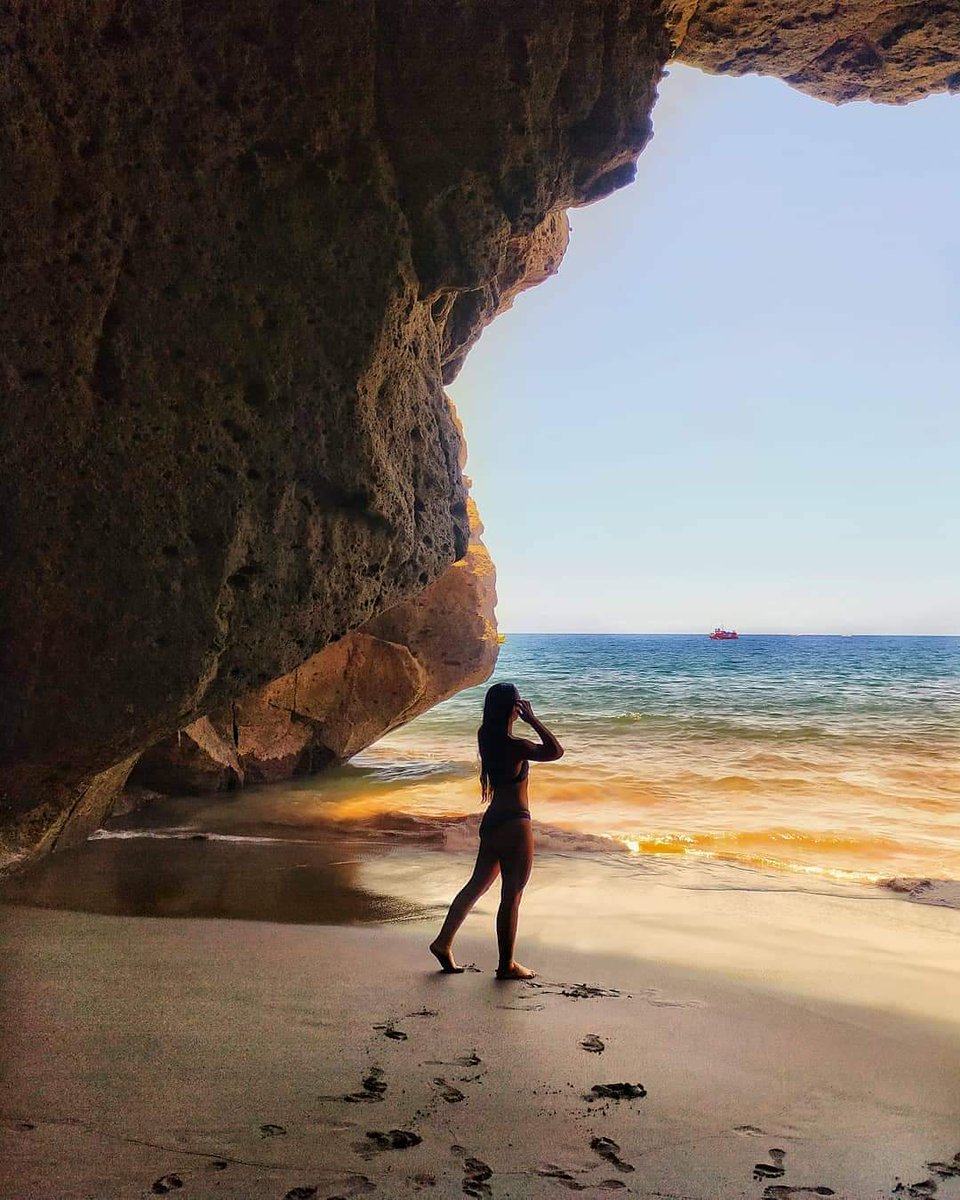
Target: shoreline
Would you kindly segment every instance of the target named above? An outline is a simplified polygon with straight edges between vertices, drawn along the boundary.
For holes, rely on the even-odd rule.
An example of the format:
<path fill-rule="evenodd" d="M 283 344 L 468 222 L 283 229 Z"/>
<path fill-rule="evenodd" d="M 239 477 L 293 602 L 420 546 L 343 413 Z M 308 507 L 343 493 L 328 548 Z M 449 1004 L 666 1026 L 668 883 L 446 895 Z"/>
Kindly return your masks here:
<path fill-rule="evenodd" d="M 630 908 L 634 940 L 616 948 L 627 926 L 614 901 L 631 890 L 624 881 L 598 898 L 609 912 L 605 934 L 586 900 L 597 889 L 578 860 L 543 861 L 524 901 L 519 954 L 541 973 L 531 985 L 495 982 L 491 900 L 468 923 L 456 946 L 459 959 L 482 968 L 453 978 L 437 974 L 425 948 L 437 919 L 437 897 L 464 870 L 465 854 L 324 848 L 326 866 L 299 858 L 305 846 L 243 848 L 206 841 L 154 843 L 163 878 L 143 877 L 144 860 L 129 860 L 147 912 L 234 880 L 233 898 L 258 897 L 253 913 L 291 896 L 314 909 L 312 924 L 206 916 L 115 916 L 0 902 L 4 1085 L 0 1195 L 11 1200 L 84 1200 L 159 1194 L 158 1183 L 187 1198 L 476 1195 L 506 1200 L 582 1191 L 689 1200 L 803 1200 L 814 1194 L 873 1200 L 934 1194 L 907 1190 L 931 1178 L 941 1200 L 960 1199 L 960 1173 L 943 1175 L 960 1151 L 960 1024 L 955 957 L 938 968 L 919 951 L 918 932 L 931 914 L 950 923 L 938 936 L 951 938 L 956 913 L 887 901 L 895 911 L 921 917 L 900 928 L 901 960 L 890 962 L 890 947 L 849 940 L 852 926 L 815 923 L 826 946 L 818 965 L 803 927 L 782 918 L 798 898 L 781 893 L 715 894 L 740 905 L 720 926 L 710 896 L 662 890 L 644 925 Z M 778 980 L 727 970 L 750 938 L 763 945 L 780 929 L 776 954 L 797 966 Z M 852 977 L 876 972 L 873 1003 L 839 1002 L 840 985 L 806 991 L 794 985 L 818 970 L 830 977 L 845 957 Z M 941 992 L 914 1011 L 890 1011 L 891 981 L 899 978 L 905 994 Z M 645 1097 L 597 1099 L 591 1088 L 615 1082 L 643 1085 Z M 98 873 L 63 855 L 55 870 L 95 889 Z M 103 841 L 81 850 L 127 854 L 133 843 Z M 404 1149 L 390 1146 L 391 1129 L 423 1139 Z M 696 902 L 701 928 L 693 940 L 685 902 Z M 418 895 L 408 884 L 430 870 L 430 895 Z M 635 878 L 634 889 L 649 907 L 658 891 Z M 737 944 L 733 933 L 748 910 L 755 920 Z M 686 961 L 669 961 L 673 939 Z M 714 941 L 714 957 L 696 950 Z"/>
<path fill-rule="evenodd" d="M 653 960 L 675 969 L 701 969 L 771 994 L 895 1011 L 924 1020 L 960 1022 L 960 914 L 949 884 L 928 888 L 907 880 L 885 887 L 793 879 L 787 875 L 734 864 L 594 852 L 592 836 L 569 835 L 534 822 L 537 851 L 521 914 L 520 958 L 527 939 L 545 947 Z M 454 832 L 399 828 L 389 836 L 382 830 L 246 826 L 229 835 L 207 820 L 204 829 L 139 827 L 111 830 L 0 881 L 0 904 L 126 917 L 242 920 L 291 925 L 368 925 L 427 919 L 438 923 L 471 870 L 476 849 L 475 822 L 456 822 Z M 466 928 L 492 927 L 498 899 L 496 884 L 479 902 Z"/>

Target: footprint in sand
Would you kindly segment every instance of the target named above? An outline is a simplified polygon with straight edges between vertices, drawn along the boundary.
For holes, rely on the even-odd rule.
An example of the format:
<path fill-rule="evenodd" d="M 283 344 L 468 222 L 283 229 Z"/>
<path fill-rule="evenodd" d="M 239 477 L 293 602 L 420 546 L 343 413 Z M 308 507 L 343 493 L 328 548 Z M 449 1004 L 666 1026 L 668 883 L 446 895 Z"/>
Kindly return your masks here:
<path fill-rule="evenodd" d="M 593 1137 L 590 1143 L 591 1148 L 602 1158 L 624 1174 L 635 1171 L 635 1167 L 620 1158 L 620 1146 L 610 1138 L 604 1137 Z"/>
<path fill-rule="evenodd" d="M 442 1099 L 448 1103 L 457 1103 L 461 1102 L 465 1099 L 465 1095 L 457 1088 L 450 1085 L 442 1078 L 435 1078 L 433 1081 L 434 1085 L 438 1088 Z"/>
<path fill-rule="evenodd" d="M 471 1067 L 480 1065 L 482 1061 L 474 1051 L 457 1057 L 452 1060 L 427 1060 L 425 1065 L 440 1065 L 466 1067 Z"/>
<path fill-rule="evenodd" d="M 749 1124 L 735 1126 L 733 1131 L 743 1136 L 749 1137 L 762 1136 L 765 1131 L 758 1127 Z"/>
<path fill-rule="evenodd" d="M 626 994 L 616 989 L 607 989 L 582 983 L 562 988 L 560 994 L 567 998 L 576 999 L 599 998 L 621 998 Z"/>
<path fill-rule="evenodd" d="M 600 1099 L 609 1099 L 618 1100 L 642 1098 L 648 1094 L 642 1084 L 634 1084 L 624 1083 L 601 1084 L 593 1085 L 589 1092 L 583 1098 L 590 1102 Z"/>
<path fill-rule="evenodd" d="M 285 1136 L 287 1132 L 286 1128 L 277 1124 L 262 1124 L 258 1127 L 262 1138 L 266 1138 L 280 1136 Z"/>
<path fill-rule="evenodd" d="M 340 1099 L 349 1103 L 368 1103 L 382 1101 L 388 1086 L 383 1079 L 383 1069 L 374 1066 L 361 1082 L 361 1091 L 345 1095 L 341 1097 L 320 1097 L 324 1099 Z"/>
<path fill-rule="evenodd" d="M 462 1183 L 462 1190 L 464 1194 L 473 1197 L 492 1197 L 492 1190 L 487 1182 L 493 1175 L 492 1169 L 483 1161 L 473 1157 L 467 1157 L 464 1162 L 464 1177 Z M 455 1152 L 463 1152 L 463 1147 L 450 1147 Z"/>
<path fill-rule="evenodd" d="M 960 1152 L 958 1152 L 950 1162 L 931 1161 L 926 1164 L 927 1169 L 932 1171 L 939 1177 L 944 1179 L 947 1178 L 960 1177 Z"/>
<path fill-rule="evenodd" d="M 151 1191 L 155 1194 L 162 1195 L 183 1187 L 183 1181 L 180 1176 L 174 1173 L 170 1173 L 158 1179 L 152 1184 Z"/>
<path fill-rule="evenodd" d="M 376 1131 L 367 1131 L 366 1136 L 381 1150 L 398 1150 L 407 1149 L 420 1144 L 423 1140 L 421 1136 L 411 1131 L 394 1129 L 386 1132 Z"/>
<path fill-rule="evenodd" d="M 601 1180 L 600 1182 L 594 1186 L 598 1189 L 611 1190 L 615 1190 L 626 1189 L 627 1185 L 622 1181 L 615 1179 Z"/>
<path fill-rule="evenodd" d="M 536 1174 L 541 1177 L 555 1180 L 568 1190 L 577 1191 L 586 1190 L 584 1185 L 578 1182 L 570 1173 L 559 1167 L 548 1163 L 544 1168 L 537 1169 Z"/>
<path fill-rule="evenodd" d="M 786 1172 L 783 1163 L 786 1153 L 781 1149 L 774 1148 L 767 1151 L 771 1160 L 771 1164 L 761 1163 L 755 1163 L 753 1170 L 753 1180 L 774 1179 L 782 1178 Z"/>
<path fill-rule="evenodd" d="M 826 1196 L 832 1196 L 836 1193 L 830 1188 L 822 1186 L 800 1186 L 794 1187 L 783 1185 L 771 1185 L 764 1189 L 762 1200 L 791 1200 L 791 1198 L 807 1195 Z"/>
<path fill-rule="evenodd" d="M 901 1197 L 905 1196 L 913 1200 L 923 1200 L 936 1194 L 938 1190 L 936 1182 L 932 1179 L 922 1180 L 910 1185 L 906 1185 L 898 1179 L 892 1193 L 893 1196 Z"/>
<path fill-rule="evenodd" d="M 548 994 L 557 995 L 572 999 L 605 998 L 630 998 L 628 994 L 615 989 L 610 989 L 584 983 L 570 985 L 556 982 L 527 980 L 523 982 L 525 987 Z"/>
<path fill-rule="evenodd" d="M 581 1040 L 580 1044 L 582 1048 L 591 1053 L 602 1054 L 605 1049 L 605 1043 L 600 1039 L 598 1035 L 592 1033 L 587 1035 Z"/>
<path fill-rule="evenodd" d="M 213 1170 L 222 1171 L 228 1168 L 229 1164 L 226 1160 L 218 1159 L 214 1159 L 208 1163 L 208 1167 Z"/>
<path fill-rule="evenodd" d="M 284 1195 L 284 1200 L 311 1200 L 318 1195 L 318 1188 L 307 1186 L 300 1186 L 290 1190 Z"/>
<path fill-rule="evenodd" d="M 376 1030 L 381 1031 L 386 1038 L 397 1041 L 404 1041 L 408 1039 L 408 1035 L 404 1032 L 393 1027 L 393 1024 L 377 1024 L 372 1027 Z"/>
<path fill-rule="evenodd" d="M 439 1015 L 438 1010 L 433 1010 L 425 1007 L 405 1015 L 409 1017 L 431 1018 Z"/>

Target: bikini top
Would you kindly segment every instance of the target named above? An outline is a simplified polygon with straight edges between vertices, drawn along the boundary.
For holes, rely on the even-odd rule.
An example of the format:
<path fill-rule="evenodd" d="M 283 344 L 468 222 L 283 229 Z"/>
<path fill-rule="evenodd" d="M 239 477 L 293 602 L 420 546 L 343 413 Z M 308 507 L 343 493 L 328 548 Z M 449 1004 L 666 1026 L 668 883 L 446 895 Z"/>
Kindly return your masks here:
<path fill-rule="evenodd" d="M 499 775 L 496 773 L 488 771 L 488 778 L 492 786 L 496 787 L 511 784 L 519 783 L 527 779 L 529 772 L 529 760 L 524 759 L 521 764 L 519 771 L 516 775 Z"/>

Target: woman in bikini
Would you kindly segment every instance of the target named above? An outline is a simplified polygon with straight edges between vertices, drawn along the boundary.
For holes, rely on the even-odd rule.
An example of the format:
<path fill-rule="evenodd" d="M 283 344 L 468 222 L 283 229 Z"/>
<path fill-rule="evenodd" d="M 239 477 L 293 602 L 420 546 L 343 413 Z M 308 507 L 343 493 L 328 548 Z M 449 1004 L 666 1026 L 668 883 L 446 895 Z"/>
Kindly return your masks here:
<path fill-rule="evenodd" d="M 487 690 L 478 737 L 482 797 L 490 805 L 480 823 L 480 847 L 472 876 L 453 901 L 440 932 L 430 947 L 445 973 L 459 973 L 464 969 L 456 965 L 452 953 L 453 938 L 471 909 L 500 874 L 501 896 L 496 925 L 500 961 L 496 973 L 498 979 L 528 979 L 535 973 L 514 960 L 519 904 L 531 871 L 533 855 L 533 840 L 528 802 L 527 781 L 530 761 L 548 762 L 558 760 L 565 752 L 556 737 L 536 718 L 529 702 L 521 698 L 513 683 L 497 683 Z M 540 738 L 540 744 L 513 736 L 512 729 L 517 717 L 529 724 Z"/>

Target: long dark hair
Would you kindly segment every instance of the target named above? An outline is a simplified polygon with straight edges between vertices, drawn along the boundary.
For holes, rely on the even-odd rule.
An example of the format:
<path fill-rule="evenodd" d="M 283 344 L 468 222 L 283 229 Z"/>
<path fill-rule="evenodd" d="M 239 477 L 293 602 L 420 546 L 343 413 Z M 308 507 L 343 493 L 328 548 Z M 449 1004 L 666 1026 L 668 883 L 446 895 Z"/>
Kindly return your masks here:
<path fill-rule="evenodd" d="M 484 701 L 482 723 L 478 730 L 478 746 L 480 762 L 480 783 L 483 803 L 489 801 L 492 790 L 487 759 L 498 744 L 506 740 L 510 720 L 520 692 L 513 683 L 501 682 L 491 686 L 486 693 Z"/>

